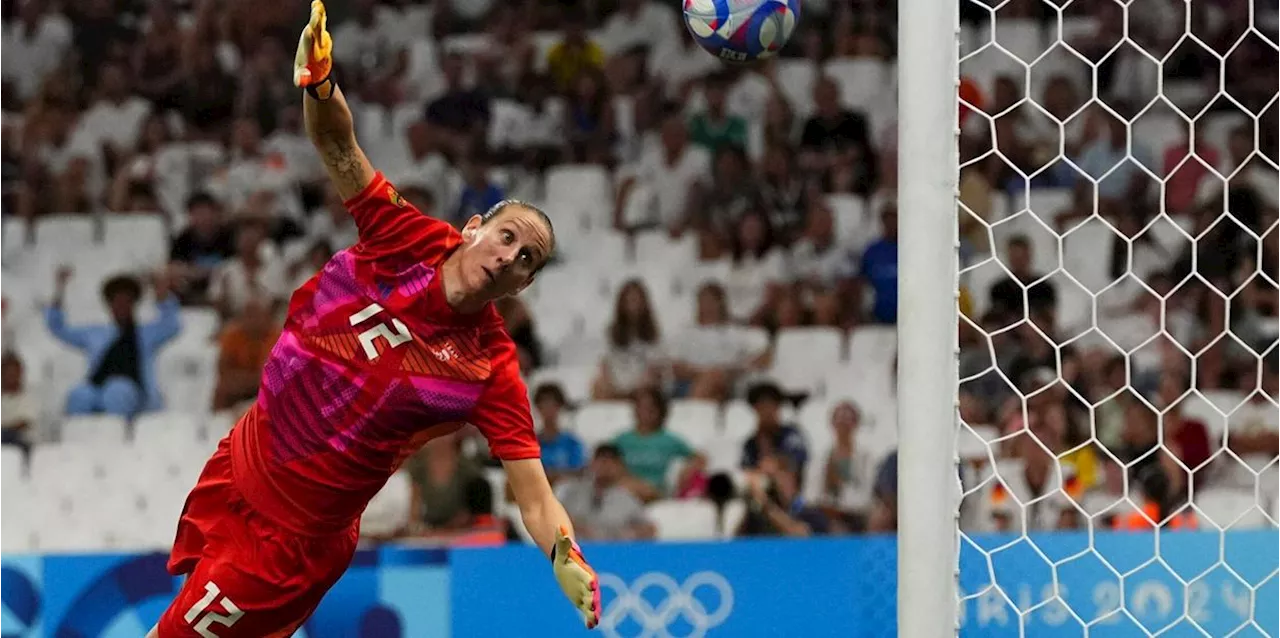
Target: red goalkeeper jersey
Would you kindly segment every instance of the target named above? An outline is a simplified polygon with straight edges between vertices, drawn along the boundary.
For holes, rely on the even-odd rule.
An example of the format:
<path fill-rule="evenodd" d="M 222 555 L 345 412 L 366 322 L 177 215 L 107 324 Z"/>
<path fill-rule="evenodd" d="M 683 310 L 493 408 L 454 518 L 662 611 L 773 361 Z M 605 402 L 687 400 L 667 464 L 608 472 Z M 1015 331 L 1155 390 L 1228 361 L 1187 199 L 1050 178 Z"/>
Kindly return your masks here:
<path fill-rule="evenodd" d="M 234 479 L 250 504 L 267 516 L 299 533 L 318 534 L 347 529 L 405 459 L 429 440 L 473 423 L 485 437 L 495 458 L 510 460 L 538 457 L 540 452 L 531 418 L 526 388 L 518 372 L 516 349 L 492 303 L 473 315 L 456 314 L 446 302 L 441 285 L 441 264 L 462 243 L 459 233 L 446 223 L 428 217 L 400 197 L 380 173 L 364 191 L 346 203 L 360 232 L 357 246 L 338 252 L 317 275 L 293 293 L 284 329 L 265 366 L 257 402 L 230 433 Z"/>

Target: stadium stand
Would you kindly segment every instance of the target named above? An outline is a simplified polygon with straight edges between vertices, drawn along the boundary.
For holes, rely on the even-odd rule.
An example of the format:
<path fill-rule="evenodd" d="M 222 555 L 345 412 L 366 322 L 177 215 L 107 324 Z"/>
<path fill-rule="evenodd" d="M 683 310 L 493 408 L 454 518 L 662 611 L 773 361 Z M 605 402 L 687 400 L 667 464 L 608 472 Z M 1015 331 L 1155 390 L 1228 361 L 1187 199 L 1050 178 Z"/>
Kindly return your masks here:
<path fill-rule="evenodd" d="M 569 401 L 561 432 L 584 449 L 565 457 L 566 477 L 592 477 L 592 451 L 636 427 L 635 389 L 656 386 L 670 401 L 660 429 L 683 446 L 643 449 L 627 468 L 664 463 L 663 485 L 633 485 L 660 540 L 786 533 L 754 518 L 752 500 L 789 502 L 798 522 L 816 534 L 875 531 L 891 487 L 876 478 L 896 447 L 896 374 L 896 239 L 880 220 L 891 219 L 896 186 L 895 3 L 816 2 L 780 60 L 754 68 L 724 68 L 689 44 L 671 3 L 643 0 L 490 3 L 486 16 L 458 16 L 453 3 L 388 1 L 334 4 L 330 23 L 362 144 L 409 200 L 456 223 L 476 179 L 547 209 L 555 223 L 561 253 L 525 295 L 502 310 L 521 349 L 529 390 L 556 385 Z M 210 452 L 251 398 L 214 409 L 216 389 L 236 373 L 225 335 L 260 299 L 278 314 L 293 287 L 352 239 L 302 133 L 287 56 L 304 4 L 231 0 L 114 0 L 66 3 L 26 0 L 3 3 L 3 347 L 17 363 L 4 369 L 4 551 L 166 548 L 184 496 Z M 966 481 L 979 482 L 995 465 L 1026 462 L 1016 433 L 1050 420 L 1063 425 L 1054 453 L 1080 478 L 1084 493 L 1112 490 L 1104 465 L 1137 455 L 1141 428 L 1124 414 L 1141 400 L 1161 408 L 1180 402 L 1182 437 L 1173 452 L 1191 467 L 1221 446 L 1226 430 L 1245 443 L 1240 462 L 1272 472 L 1259 501 L 1226 454 L 1196 472 L 1200 525 L 1264 526 L 1276 519 L 1276 252 L 1276 103 L 1254 121 L 1223 100 L 1197 126 L 1247 231 L 1218 224 L 1223 181 L 1187 170 L 1184 200 L 1134 171 L 1133 197 L 1106 201 L 1106 220 L 1077 216 L 1085 179 L 1021 180 L 1038 146 L 1059 135 L 1022 96 L 1045 104 L 1054 78 L 1073 112 L 1086 98 L 1079 67 L 1050 55 L 1023 87 L 1024 67 L 994 53 L 964 67 L 973 108 L 1009 118 L 999 153 L 964 170 L 960 197 L 993 228 L 962 224 L 963 265 L 998 257 L 962 280 L 961 309 L 996 338 L 961 327 L 961 376 L 977 375 L 995 351 L 1000 373 L 978 376 L 961 388 L 961 415 L 996 449 L 961 441 Z M 66 415 L 68 392 L 96 371 L 52 336 L 44 316 L 66 265 L 65 320 L 76 327 L 110 321 L 99 290 L 111 276 L 168 277 L 183 303 L 179 334 L 158 350 L 152 365 L 164 407 L 128 416 Z M 1117 349 L 1141 346 L 1156 332 L 1147 301 L 1160 278 L 1169 301 L 1167 330 L 1188 350 L 1208 352 L 1195 372 L 1202 395 L 1161 395 L 1161 379 L 1192 374 L 1168 349 L 1147 356 L 1133 387 L 1144 398 L 1114 394 Z M 745 398 L 759 384 L 775 384 L 786 394 L 780 422 L 796 426 L 809 451 L 803 469 L 774 454 L 749 472 L 741 468 L 744 442 L 775 437 Z M 409 519 L 440 485 L 412 484 L 405 473 L 371 509 L 370 542 L 462 532 Z M 562 10 L 583 11 L 609 59 L 556 89 L 551 79 L 575 71 L 548 66 Z M 1134 145 L 1171 168 L 1186 154 L 1186 127 L 1171 111 L 1136 122 Z M 1058 22 L 1038 2 L 1023 18 L 1001 18 L 999 42 L 1028 60 L 1044 50 Z M 459 470 L 487 478 L 515 539 L 524 534 L 480 440 L 459 435 Z M 1165 93 L 1175 105 L 1199 102 L 1215 72 L 1188 53 L 1184 64 L 1166 65 Z M 1124 48 L 1100 78 L 1100 97 L 1129 117 L 1139 111 L 1126 70 L 1141 53 Z M 1242 74 L 1231 64 L 1222 82 L 1241 104 L 1275 91 L 1275 55 Z M 723 119 L 745 122 L 745 140 L 693 137 L 687 122 L 705 115 L 718 87 L 725 87 Z M 1065 146 L 1080 171 L 1109 152 L 1090 125 L 1067 124 Z M 1084 3 L 1060 28 L 1086 52 L 1106 13 L 1102 3 Z M 961 515 L 966 527 L 996 530 L 1008 525 L 995 489 Z M 1029 267 L 1049 293 L 1021 295 L 1026 273 L 1009 271 L 1014 238 L 1029 246 Z M 992 131 L 972 117 L 962 123 L 965 160 L 993 149 Z M 1061 389 L 1022 411 L 1009 400 L 1043 384 L 1045 371 Z M 845 400 L 857 408 L 858 430 L 842 443 L 832 423 Z M 673 38 L 636 37 L 637 12 L 672 25 Z M 1220 44 L 1232 25 L 1224 1 L 1201 39 Z M 1182 228 L 1145 227 L 1161 196 Z M 991 37 L 970 15 L 961 38 L 969 48 Z M 157 318 L 156 292 L 144 284 L 139 321 Z M 71 36 L 107 15 L 116 19 L 99 39 Z M 621 292 L 636 281 L 648 300 L 634 311 Z M 1153 486 L 1168 468 L 1156 465 L 1134 480 Z M 1143 280 L 1116 281 L 1131 257 Z M 1082 445 L 1093 410 L 1100 443 Z M 1072 344 L 1046 353 L 1041 332 Z M 1261 155 L 1241 154 L 1241 138 L 1258 139 Z M 1070 519 L 1038 517 L 1031 525 L 1071 527 Z M 1212 341 L 1227 319 L 1240 339 Z M 1182 231 L 1209 233 L 1197 252 Z M 1000 284 L 1017 283 L 1012 307 Z M 234 359 L 254 361 L 241 343 Z M 1250 352 L 1270 353 L 1261 369 Z M 1271 78 L 1270 90 L 1245 78 Z M 1086 334 L 1095 312 L 1107 317 Z M 1161 508 L 1188 496 L 1169 493 Z"/>

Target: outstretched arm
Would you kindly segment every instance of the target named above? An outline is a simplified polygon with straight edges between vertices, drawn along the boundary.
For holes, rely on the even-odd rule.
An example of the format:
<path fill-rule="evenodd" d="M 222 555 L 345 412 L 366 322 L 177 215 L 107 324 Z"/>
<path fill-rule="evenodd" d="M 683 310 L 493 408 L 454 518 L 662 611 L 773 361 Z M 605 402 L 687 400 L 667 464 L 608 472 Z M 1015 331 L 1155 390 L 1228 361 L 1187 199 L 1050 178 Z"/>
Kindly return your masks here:
<path fill-rule="evenodd" d="M 303 105 L 305 128 L 340 196 L 346 201 L 359 193 L 374 179 L 375 171 L 356 141 L 351 112 L 341 91 L 332 78 L 332 39 L 327 31 L 325 7 L 321 0 L 312 0 L 310 21 L 301 34 L 295 59 L 294 80 L 298 86 L 304 88 Z"/>

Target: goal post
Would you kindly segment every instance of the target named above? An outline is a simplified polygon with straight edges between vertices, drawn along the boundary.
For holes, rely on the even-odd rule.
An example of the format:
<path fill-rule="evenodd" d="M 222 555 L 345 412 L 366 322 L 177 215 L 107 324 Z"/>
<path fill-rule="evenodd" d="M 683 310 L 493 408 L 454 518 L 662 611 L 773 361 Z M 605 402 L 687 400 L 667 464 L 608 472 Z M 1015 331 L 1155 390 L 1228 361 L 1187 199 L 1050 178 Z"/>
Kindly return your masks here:
<path fill-rule="evenodd" d="M 957 271 L 958 106 L 958 3 L 954 1 L 903 0 L 899 1 L 898 192 L 899 239 L 898 356 L 898 554 L 898 635 L 904 638 L 936 638 L 955 635 L 957 615 L 958 515 L 960 487 L 957 472 Z"/>

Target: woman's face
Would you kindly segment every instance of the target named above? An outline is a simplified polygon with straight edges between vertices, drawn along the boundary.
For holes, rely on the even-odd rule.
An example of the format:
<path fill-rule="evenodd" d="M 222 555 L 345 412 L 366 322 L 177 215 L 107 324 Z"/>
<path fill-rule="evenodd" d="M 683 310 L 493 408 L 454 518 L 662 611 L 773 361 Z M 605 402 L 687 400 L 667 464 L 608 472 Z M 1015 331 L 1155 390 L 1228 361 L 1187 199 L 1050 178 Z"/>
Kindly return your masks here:
<path fill-rule="evenodd" d="M 551 397 L 545 397 L 537 402 L 536 407 L 544 424 L 553 424 L 558 423 L 558 417 L 561 411 L 562 407 L 559 401 Z"/>
<path fill-rule="evenodd" d="M 724 322 L 726 318 L 723 298 L 714 289 L 704 288 L 698 293 L 697 302 L 697 316 L 699 325 L 715 325 Z"/>
<path fill-rule="evenodd" d="M 646 432 L 651 432 L 660 429 L 662 422 L 662 417 L 660 409 L 653 397 L 646 393 L 642 393 L 635 399 L 635 413 L 637 429 Z"/>
<path fill-rule="evenodd" d="M 839 405 L 835 408 L 832 414 L 831 421 L 832 426 L 836 433 L 843 436 L 851 434 L 856 430 L 860 423 L 860 417 L 855 407 L 851 404 L 846 402 Z"/>
<path fill-rule="evenodd" d="M 641 317 L 648 311 L 648 302 L 644 291 L 639 284 L 632 284 L 628 285 L 622 293 L 622 310 L 626 317 L 633 320 Z"/>
<path fill-rule="evenodd" d="M 757 250 L 763 246 L 765 241 L 765 224 L 763 218 L 758 214 L 751 214 L 744 217 L 741 221 L 739 227 L 739 241 L 744 248 L 749 251 L 753 251 Z"/>

